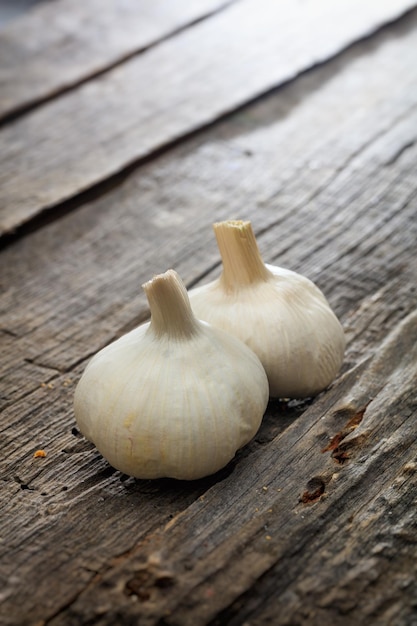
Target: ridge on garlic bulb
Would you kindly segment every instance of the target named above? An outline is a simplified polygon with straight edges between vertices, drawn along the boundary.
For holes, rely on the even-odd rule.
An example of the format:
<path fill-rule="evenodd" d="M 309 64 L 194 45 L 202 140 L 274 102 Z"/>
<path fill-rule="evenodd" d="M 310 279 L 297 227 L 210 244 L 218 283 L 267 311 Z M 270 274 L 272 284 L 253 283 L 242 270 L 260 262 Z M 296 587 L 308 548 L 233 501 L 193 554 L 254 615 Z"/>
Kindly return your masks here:
<path fill-rule="evenodd" d="M 262 260 L 250 222 L 246 221 L 225 221 L 213 225 L 223 265 L 221 276 L 209 284 L 190 290 L 189 297 L 196 316 L 234 335 L 243 341 L 258 355 L 267 373 L 271 397 L 290 398 L 303 398 L 315 395 L 327 387 L 337 375 L 343 361 L 345 346 L 345 338 L 342 326 L 331 309 L 323 293 L 307 278 L 293 271 L 266 264 Z"/>
<path fill-rule="evenodd" d="M 129 475 L 141 478 L 170 477 L 180 479 L 196 479 L 214 473 L 226 465 L 234 456 L 237 450 L 249 442 L 258 430 L 268 401 L 268 384 L 265 372 L 257 356 L 242 342 L 224 332 L 196 319 L 191 309 L 187 292 L 180 278 L 172 269 L 143 285 L 151 311 L 151 321 L 138 327 L 97 353 L 89 363 L 76 388 L 74 403 L 76 420 L 81 431 L 114 467 Z"/>

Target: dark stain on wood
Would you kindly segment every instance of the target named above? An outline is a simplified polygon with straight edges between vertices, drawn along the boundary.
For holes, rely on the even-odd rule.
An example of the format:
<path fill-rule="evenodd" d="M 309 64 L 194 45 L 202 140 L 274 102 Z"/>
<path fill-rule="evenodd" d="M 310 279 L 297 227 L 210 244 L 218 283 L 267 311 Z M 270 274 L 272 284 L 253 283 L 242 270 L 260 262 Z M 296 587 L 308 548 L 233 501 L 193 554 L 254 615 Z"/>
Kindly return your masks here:
<path fill-rule="evenodd" d="M 346 437 L 352 433 L 362 422 L 368 404 L 361 409 L 356 411 L 350 407 L 342 408 L 338 409 L 335 413 L 335 417 L 344 416 L 350 416 L 344 427 L 336 435 L 332 436 L 328 444 L 322 449 L 322 453 L 330 451 L 333 459 L 336 463 L 343 465 L 350 459 L 350 449 L 361 444 L 366 438 L 365 434 L 354 439 L 356 440 L 350 440 L 349 443 L 342 444 Z"/>
<path fill-rule="evenodd" d="M 315 502 L 324 494 L 325 490 L 325 481 L 320 477 L 314 477 L 309 480 L 306 486 L 306 489 L 301 496 L 300 501 L 305 504 L 310 504 Z"/>

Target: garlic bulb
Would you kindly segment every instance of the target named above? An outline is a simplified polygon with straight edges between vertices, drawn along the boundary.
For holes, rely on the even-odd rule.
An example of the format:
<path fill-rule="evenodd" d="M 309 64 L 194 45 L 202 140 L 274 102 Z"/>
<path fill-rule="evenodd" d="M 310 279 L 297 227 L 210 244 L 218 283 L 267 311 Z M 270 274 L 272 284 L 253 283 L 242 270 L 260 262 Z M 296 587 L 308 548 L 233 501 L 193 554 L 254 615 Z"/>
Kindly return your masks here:
<path fill-rule="evenodd" d="M 240 341 L 224 332 L 196 319 L 191 309 L 186 289 L 176 273 L 170 270 L 143 285 L 151 309 L 151 321 L 138 327 L 102 350 L 90 361 L 76 389 L 74 402 L 76 419 L 82 433 L 93 442 L 110 464 L 125 473 L 140 478 L 170 477 L 180 479 L 196 479 L 213 473 L 225 466 L 234 456 L 237 450 L 250 441 L 259 428 L 268 400 L 268 381 L 262 366 L 255 354 Z"/>
<path fill-rule="evenodd" d="M 300 398 L 315 395 L 329 385 L 336 375 L 343 361 L 345 339 L 342 327 L 321 291 L 308 279 L 290 270 L 263 264 L 250 222 L 236 221 L 227 221 L 214 224 L 214 229 L 223 264 L 222 274 L 217 280 L 189 292 L 190 302 L 197 317 L 233 334 L 245 342 L 260 358 L 268 377 L 271 397 Z"/>

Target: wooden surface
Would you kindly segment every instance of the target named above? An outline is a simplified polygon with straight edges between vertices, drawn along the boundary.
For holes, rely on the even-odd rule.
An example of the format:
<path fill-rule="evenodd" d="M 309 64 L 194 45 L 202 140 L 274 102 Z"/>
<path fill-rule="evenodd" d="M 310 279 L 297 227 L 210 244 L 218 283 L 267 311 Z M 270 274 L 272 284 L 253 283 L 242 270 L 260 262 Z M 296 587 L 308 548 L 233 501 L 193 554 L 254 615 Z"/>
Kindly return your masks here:
<path fill-rule="evenodd" d="M 0 119 L 10 117 L 53 97 L 147 49 L 172 36 L 188 26 L 207 17 L 230 4 L 231 0 L 176 0 L 169 3 L 163 0 L 123 0 L 88 0 L 55 0 L 40 6 L 36 11 L 15 21 L 5 32 L 0 34 L 0 57 L 2 61 L 0 104 Z"/>
<path fill-rule="evenodd" d="M 416 293 L 417 177 L 417 13 L 410 2 L 363 2 L 356 14 L 351 3 L 285 2 L 278 20 L 274 2 L 264 2 L 262 12 L 249 1 L 182 3 L 125 3 L 145 25 L 123 49 L 99 50 L 93 19 L 79 19 L 89 4 L 56 0 L 31 12 L 4 31 L 0 45 L 22 46 L 21 72 L 8 71 L 20 58 L 0 56 L 14 101 L 13 118 L 5 117 L 0 134 L 3 179 L 1 425 L 0 623 L 9 626 L 155 624 L 162 626 L 370 625 L 417 625 L 417 297 Z M 228 218 L 251 219 L 265 261 L 304 273 L 322 289 L 345 327 L 348 344 L 343 369 L 329 390 L 306 402 L 271 401 L 257 437 L 220 474 L 192 483 L 135 480 L 116 472 L 76 430 L 72 406 L 74 387 L 91 354 L 149 317 L 141 284 L 155 273 L 174 267 L 190 288 L 219 274 L 220 262 L 210 224 Z M 45 17 L 68 26 L 70 45 L 91 40 L 91 57 L 62 71 L 53 47 L 63 36 L 57 25 L 43 42 L 39 60 L 28 58 L 28 32 L 38 46 Z M 111 31 L 115 42 L 122 41 L 123 14 L 116 15 Z M 46 77 L 37 93 L 29 75 L 43 65 Z M 134 76 L 154 77 L 138 94 Z M 37 449 L 45 449 L 46 458 L 33 458 Z M 148 20 L 156 29 L 148 39 Z"/>
<path fill-rule="evenodd" d="M 410 0 L 387 0 L 381 5 L 379 0 L 369 0 L 367 10 L 363 10 L 363 0 L 324 0 L 302 4 L 287 0 L 283 5 L 269 0 L 242 0 L 225 7 L 223 11 L 151 49 L 147 53 L 134 57 L 37 109 L 0 130 L 1 153 L 0 162 L 0 232 L 10 232 L 31 218 L 99 184 L 156 151 L 222 116 L 253 98 L 334 55 L 357 39 L 404 12 L 415 2 Z M 18 90 L 20 83 L 19 78 L 10 85 L 13 92 Z"/>

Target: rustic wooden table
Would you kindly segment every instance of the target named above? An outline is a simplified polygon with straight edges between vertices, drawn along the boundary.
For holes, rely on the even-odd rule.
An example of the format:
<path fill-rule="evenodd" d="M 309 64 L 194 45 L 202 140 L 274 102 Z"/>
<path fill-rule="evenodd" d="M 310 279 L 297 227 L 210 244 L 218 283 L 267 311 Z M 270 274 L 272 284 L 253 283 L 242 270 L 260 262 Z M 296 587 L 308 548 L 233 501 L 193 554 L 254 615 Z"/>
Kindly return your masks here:
<path fill-rule="evenodd" d="M 0 623 L 5 626 L 121 625 L 380 625 L 417 625 L 417 317 L 416 313 L 417 151 L 417 13 L 412 0 L 170 0 L 55 0 L 41 5 L 0 32 L 0 97 L 2 290 L 1 439 Z M 219 275 L 220 263 L 211 223 L 230 218 L 250 219 L 265 261 L 301 272 L 321 287 L 344 326 L 348 343 L 343 369 L 329 390 L 305 402 L 270 401 L 259 435 L 221 473 L 188 484 L 172 480 L 139 481 L 116 472 L 76 430 L 72 405 L 75 385 L 91 354 L 149 317 L 141 284 L 155 274 L 175 267 L 189 288 Z M 38 448 L 46 451 L 45 458 L 33 457 Z"/>

